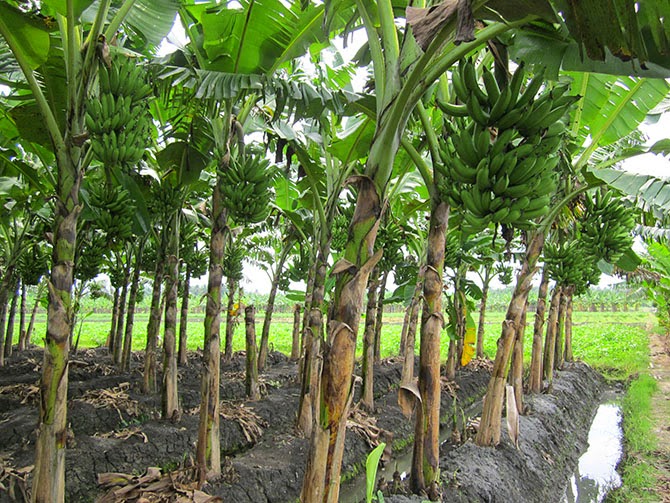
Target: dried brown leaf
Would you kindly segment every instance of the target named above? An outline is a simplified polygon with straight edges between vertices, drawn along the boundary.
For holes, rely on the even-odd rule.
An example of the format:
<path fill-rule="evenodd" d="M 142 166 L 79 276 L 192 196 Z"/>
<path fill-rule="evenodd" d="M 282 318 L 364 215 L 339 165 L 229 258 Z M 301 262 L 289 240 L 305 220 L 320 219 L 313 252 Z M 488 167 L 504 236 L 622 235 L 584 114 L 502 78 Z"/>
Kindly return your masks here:
<path fill-rule="evenodd" d="M 398 393 L 398 403 L 403 414 L 408 419 L 410 419 L 417 405 L 422 401 L 419 389 L 416 380 L 413 382 L 404 384 L 400 386 Z"/>

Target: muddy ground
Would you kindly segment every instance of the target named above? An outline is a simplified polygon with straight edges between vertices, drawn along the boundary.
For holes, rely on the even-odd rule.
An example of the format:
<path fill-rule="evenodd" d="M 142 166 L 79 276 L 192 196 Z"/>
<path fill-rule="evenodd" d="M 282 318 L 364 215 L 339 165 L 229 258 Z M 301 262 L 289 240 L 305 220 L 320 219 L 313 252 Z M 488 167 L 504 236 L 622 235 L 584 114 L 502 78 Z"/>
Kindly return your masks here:
<path fill-rule="evenodd" d="M 159 419 L 160 397 L 140 394 L 142 355 L 134 355 L 130 374 L 114 369 L 105 348 L 72 354 L 70 365 L 69 402 L 70 430 L 67 455 L 66 491 L 68 503 L 93 501 L 107 491 L 96 483 L 98 473 L 115 472 L 140 476 L 150 467 L 158 467 L 165 473 L 187 467 L 180 472 L 183 478 L 194 457 L 197 433 L 201 354 L 189 355 L 189 365 L 180 369 L 179 391 L 183 413 L 177 422 Z M 461 431 L 462 446 L 447 442 L 441 447 L 444 501 L 557 501 L 556 483 L 565 480 L 585 446 L 589 425 L 597 406 L 602 383 L 596 373 L 581 365 L 574 365 L 559 373 L 551 393 L 528 399 L 529 414 L 521 418 L 521 437 L 518 451 L 503 432 L 503 443 L 497 449 L 478 449 L 468 439 L 468 431 Z M 237 354 L 232 362 L 222 365 L 221 396 L 222 400 L 221 451 L 225 457 L 223 479 L 202 488 L 209 494 L 234 502 L 295 502 L 299 495 L 308 444 L 294 429 L 300 386 L 296 378 L 297 365 L 278 353 L 272 353 L 266 370 L 261 376 L 262 399 L 253 403 L 245 400 L 243 354 Z M 35 349 L 12 357 L 0 371 L 0 486 L 11 487 L 20 501 L 23 478 L 30 484 L 30 472 L 19 470 L 34 463 L 35 426 L 37 422 L 37 383 L 41 366 L 42 350 Z M 375 369 L 376 414 L 368 415 L 356 410 L 350 421 L 345 450 L 343 473 L 347 479 L 364 473 L 365 458 L 380 439 L 392 447 L 385 456 L 386 472 L 391 473 L 397 466 L 395 459 L 411 448 L 413 422 L 403 417 L 397 404 L 397 390 L 402 363 L 389 358 Z M 443 383 L 442 411 L 446 437 L 451 437 L 453 415 L 467 419 L 461 411 L 480 403 L 488 381 L 490 363 L 480 362 L 459 371 L 456 383 Z M 9 493 L 0 487 L 0 502 L 10 500 Z"/>

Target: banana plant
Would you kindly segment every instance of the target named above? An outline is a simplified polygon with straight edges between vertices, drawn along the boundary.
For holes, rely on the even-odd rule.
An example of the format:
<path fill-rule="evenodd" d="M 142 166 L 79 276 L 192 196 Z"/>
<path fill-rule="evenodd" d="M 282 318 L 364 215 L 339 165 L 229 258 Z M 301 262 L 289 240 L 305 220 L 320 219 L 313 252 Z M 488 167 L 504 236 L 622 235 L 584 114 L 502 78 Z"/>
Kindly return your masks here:
<path fill-rule="evenodd" d="M 291 60 L 303 54 L 312 46 L 323 44 L 326 38 L 321 30 L 325 7 L 297 2 L 282 2 L 278 0 L 245 1 L 233 4 L 214 2 L 183 5 L 178 14 L 188 39 L 187 52 L 192 65 L 166 66 L 162 75 L 165 81 L 194 89 L 196 98 L 221 103 L 215 115 L 210 116 L 213 125 L 214 153 L 218 165 L 211 206 L 211 223 L 208 291 L 205 324 L 205 359 L 197 458 L 201 482 L 220 473 L 219 434 L 218 423 L 219 335 L 221 304 L 221 269 L 227 232 L 226 213 L 222 193 L 224 174 L 242 153 L 238 145 L 243 136 L 236 131 L 241 131 L 252 109 L 263 96 L 274 96 L 276 118 L 288 106 L 300 112 L 338 103 L 338 93 L 323 92 L 308 85 L 280 81 L 276 76 L 288 68 Z"/>
<path fill-rule="evenodd" d="M 79 190 L 83 175 L 93 155 L 86 145 L 87 133 L 84 123 L 85 103 L 100 64 L 106 64 L 110 43 L 125 19 L 138 21 L 147 8 L 152 14 L 152 23 L 136 22 L 134 27 L 149 40 L 162 39 L 169 30 L 175 11 L 171 1 L 153 2 L 125 0 L 118 9 L 110 9 L 111 1 L 103 0 L 92 7 L 93 1 L 67 0 L 63 2 L 49 1 L 39 2 L 39 16 L 23 11 L 8 2 L 0 2 L 0 34 L 21 71 L 25 85 L 33 99 L 22 111 L 26 111 L 24 123 L 40 123 L 46 133 L 35 139 L 43 145 L 51 158 L 55 160 L 53 176 L 56 193 L 56 207 L 53 230 L 54 250 L 49 290 L 48 326 L 41 386 L 43 398 L 40 405 L 39 430 L 32 497 L 33 501 L 63 501 L 65 485 L 65 430 L 67 422 L 67 361 L 69 346 L 71 299 L 77 223 L 81 209 Z M 44 24 L 45 19 L 53 19 L 56 27 L 49 27 Z M 159 22 L 170 19 L 166 25 Z"/>

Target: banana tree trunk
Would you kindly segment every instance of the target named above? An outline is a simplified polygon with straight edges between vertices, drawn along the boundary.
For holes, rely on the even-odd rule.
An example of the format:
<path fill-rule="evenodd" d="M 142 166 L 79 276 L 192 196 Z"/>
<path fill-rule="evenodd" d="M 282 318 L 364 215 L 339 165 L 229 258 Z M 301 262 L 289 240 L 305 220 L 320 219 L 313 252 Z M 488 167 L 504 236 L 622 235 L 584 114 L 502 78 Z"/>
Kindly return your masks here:
<path fill-rule="evenodd" d="M 500 444 L 502 408 L 511 354 L 517 332 L 520 328 L 523 311 L 526 304 L 536 267 L 544 242 L 544 233 L 536 232 L 528 237 L 525 256 L 522 267 L 517 276 L 516 284 L 502 328 L 502 334 L 499 339 L 492 376 L 487 387 L 479 429 L 474 442 L 480 446 L 488 446 Z"/>
<path fill-rule="evenodd" d="M 39 285 L 37 291 L 34 304 L 32 309 L 27 331 L 26 336 L 26 348 L 29 345 L 34 327 L 37 311 L 39 307 L 41 298 L 45 288 L 46 288 L 46 281 L 42 280 Z"/>
<path fill-rule="evenodd" d="M 546 269 L 543 269 L 542 277 L 538 292 L 538 296 L 534 322 L 534 328 L 530 367 L 529 388 L 529 393 L 539 393 L 542 391 L 543 361 L 543 329 L 545 321 L 546 307 L 546 301 L 549 279 Z"/>
<path fill-rule="evenodd" d="M 14 269 L 11 265 L 6 271 L 0 282 L 0 367 L 4 365 L 4 353 L 6 333 L 6 325 L 7 319 L 9 298 L 11 289 L 11 285 L 13 281 Z"/>
<path fill-rule="evenodd" d="M 20 309 L 19 326 L 19 330 L 18 351 L 24 351 L 27 345 L 26 342 L 26 329 L 27 307 L 27 294 L 26 287 L 25 283 L 21 282 L 21 296 Z"/>
<path fill-rule="evenodd" d="M 156 393 L 158 389 L 157 382 L 157 349 L 161 318 L 162 313 L 161 306 L 161 296 L 162 284 L 164 276 L 164 254 L 161 246 L 159 250 L 155 269 L 149 320 L 147 328 L 147 339 L 145 351 L 145 358 L 143 374 L 143 393 Z"/>
<path fill-rule="evenodd" d="M 562 287 L 561 292 L 561 297 L 559 305 L 559 309 L 555 345 L 554 368 L 558 370 L 562 369 L 564 361 L 564 335 L 566 312 L 568 295 L 567 294 L 567 287 Z"/>
<path fill-rule="evenodd" d="M 292 242 L 287 242 L 284 245 L 275 269 L 264 317 L 258 357 L 258 370 L 262 372 L 265 368 L 268 353 L 269 335 L 273 312 L 280 279 L 286 260 L 288 257 L 292 246 Z"/>
<path fill-rule="evenodd" d="M 368 284 L 366 315 L 364 329 L 363 351 L 362 372 L 363 385 L 360 403 L 367 410 L 372 412 L 374 409 L 374 395 L 373 391 L 374 379 L 374 374 L 375 328 L 377 301 L 377 291 L 379 282 L 377 268 L 371 274 Z"/>
<path fill-rule="evenodd" d="M 300 335 L 301 333 L 299 369 L 299 375 L 302 376 L 304 371 L 306 344 L 306 333 L 309 321 L 313 296 L 315 278 L 318 265 L 317 260 L 317 255 L 315 254 L 313 258 L 313 265 L 308 268 L 308 275 L 306 283 L 306 288 L 303 314 Z"/>
<path fill-rule="evenodd" d="M 378 363 L 381 361 L 381 345 L 383 321 L 384 303 L 386 292 L 386 286 L 389 274 L 389 271 L 385 271 L 382 276 L 379 288 L 376 311 L 375 330 L 374 340 L 375 354 L 375 362 Z"/>
<path fill-rule="evenodd" d="M 181 209 L 172 216 L 169 228 L 168 248 L 166 264 L 167 266 L 165 300 L 165 315 L 163 349 L 162 411 L 162 417 L 173 419 L 179 417 L 178 382 L 178 371 L 176 346 L 177 312 L 179 272 L 179 216 Z"/>
<path fill-rule="evenodd" d="M 127 263 L 124 269 L 123 284 L 119 300 L 116 329 L 114 339 L 114 348 L 113 357 L 115 365 L 122 366 L 123 346 L 124 322 L 126 314 L 126 304 L 131 273 L 131 266 L 130 257 L 127 257 Z"/>
<path fill-rule="evenodd" d="M 307 437 L 311 437 L 319 413 L 320 391 L 320 380 L 322 368 L 321 352 L 324 338 L 323 317 L 323 305 L 325 297 L 325 286 L 327 267 L 326 259 L 329 253 L 329 243 L 318 249 L 312 274 L 312 283 L 305 329 L 303 333 L 303 360 L 301 376 L 301 393 L 297 417 L 297 427 Z"/>
<path fill-rule="evenodd" d="M 58 169 L 59 191 L 55 214 L 51 279 L 47 282 L 48 292 L 47 326 L 40 389 L 40 406 L 32 498 L 32 502 L 64 502 L 65 480 L 65 451 L 66 447 L 68 367 L 71 331 L 73 272 L 74 268 L 78 218 L 82 208 L 79 202 L 79 189 L 81 181 L 81 171 L 73 161 L 78 156 L 67 147 L 67 163 L 59 162 Z"/>
<path fill-rule="evenodd" d="M 477 358 L 483 358 L 484 354 L 483 350 L 485 329 L 485 321 L 488 297 L 491 278 L 490 270 L 487 266 L 485 270 L 482 288 L 482 295 L 479 310 L 479 316 L 476 340 L 476 354 Z"/>
<path fill-rule="evenodd" d="M 245 385 L 247 397 L 251 400 L 255 401 L 260 399 L 260 393 L 258 379 L 258 368 L 255 321 L 255 306 L 251 305 L 245 307 L 245 331 L 246 353 L 246 362 Z"/>
<path fill-rule="evenodd" d="M 410 485 L 415 493 L 426 490 L 439 483 L 439 428 L 441 383 L 440 376 L 440 338 L 444 321 L 442 305 L 445 240 L 449 214 L 449 205 L 439 201 L 433 204 L 427 241 L 427 258 L 423 286 L 423 296 L 424 300 L 421 320 L 420 349 L 418 380 L 421 402 L 416 408 L 415 436 Z"/>
<path fill-rule="evenodd" d="M 565 322 L 565 353 L 564 355 L 565 361 L 570 362 L 574 361 L 572 346 L 572 339 L 573 323 L 572 319 L 573 311 L 573 297 L 574 287 L 568 287 L 567 296 L 567 300 Z"/>
<path fill-rule="evenodd" d="M 235 326 L 236 325 L 235 320 L 236 316 L 234 314 L 235 296 L 237 288 L 237 282 L 231 278 L 227 278 L 227 293 L 228 291 L 227 303 L 225 333 L 225 338 L 224 361 L 228 362 L 232 359 L 233 353 L 233 341 Z"/>
<path fill-rule="evenodd" d="M 304 503 L 338 501 L 341 467 L 349 408 L 353 397 L 353 377 L 356 343 L 364 295 L 370 274 L 381 258 L 381 250 L 373 253 L 375 240 L 379 226 L 382 206 L 381 198 L 389 177 L 383 176 L 382 189 L 378 191 L 374 181 L 367 176 L 351 176 L 347 182 L 358 184 L 357 202 L 344 255 L 334 266 L 332 272 L 336 277 L 336 285 L 328 328 L 328 340 L 324 343 L 323 362 L 320 385 L 320 408 L 312 434 L 301 498 Z M 368 163 L 367 173 L 384 172 L 391 166 L 398 147 L 399 138 L 395 138 L 395 145 L 379 141 L 373 144 Z"/>
<path fill-rule="evenodd" d="M 207 295 L 204 328 L 204 348 L 201 375 L 201 389 L 198 436 L 196 451 L 196 461 L 201 485 L 207 479 L 217 479 L 221 473 L 220 438 L 220 408 L 219 391 L 221 351 L 220 334 L 222 296 L 221 287 L 223 279 L 223 263 L 225 244 L 227 236 L 226 227 L 227 213 L 222 206 L 221 193 L 217 186 L 212 195 L 212 226 L 210 239 Z M 229 299 L 234 297 L 229 286 Z M 223 164 L 221 168 L 226 169 L 228 164 Z M 232 336 L 230 352 L 232 356 Z M 228 346 L 228 341 L 226 337 L 226 351 Z M 228 158 L 224 157 L 223 163 Z"/>
<path fill-rule="evenodd" d="M 290 360 L 294 362 L 300 360 L 300 334 L 301 312 L 301 304 L 294 304 L 293 318 L 292 343 L 291 349 Z"/>
<path fill-rule="evenodd" d="M 106 345 L 108 349 L 109 354 L 113 355 L 114 349 L 116 329 L 118 321 L 118 315 L 120 299 L 120 287 L 114 287 L 113 299 L 112 314 L 111 324 L 107 339 Z"/>
<path fill-rule="evenodd" d="M 560 286 L 556 285 L 553 290 L 550 304 L 550 308 L 547 323 L 545 344 L 544 351 L 543 368 L 544 378 L 551 384 L 553 380 L 553 375 L 555 355 L 556 334 L 558 327 L 558 321 L 560 304 L 561 290 Z"/>
<path fill-rule="evenodd" d="M 74 332 L 78 319 L 80 312 L 81 304 L 81 300 L 84 292 L 85 284 L 82 280 L 78 282 L 75 279 L 74 284 L 74 292 L 71 313 L 70 330 L 70 346 L 71 350 L 75 353 L 77 352 L 77 347 L 75 344 L 73 348 Z"/>
<path fill-rule="evenodd" d="M 524 341 L 528 304 L 527 300 L 522 313 L 519 327 L 516 333 L 512 357 L 510 380 L 510 384 L 513 386 L 515 399 L 518 412 L 522 413 L 524 409 L 523 400 L 523 375 L 524 367 L 523 363 L 524 349 Z"/>
<path fill-rule="evenodd" d="M 18 304 L 18 284 L 15 284 L 11 292 L 12 298 L 9 309 L 7 321 L 4 350 L 4 358 L 8 359 L 12 356 L 13 346 L 13 335 L 15 327 L 15 321 Z"/>
<path fill-rule="evenodd" d="M 132 351 L 132 344 L 133 338 L 132 334 L 134 325 L 134 319 L 136 308 L 138 289 L 139 291 L 141 265 L 144 246 L 144 240 L 138 247 L 135 259 L 128 302 L 127 315 L 125 326 L 125 330 L 123 346 L 122 362 L 121 367 L 124 371 L 130 370 L 130 362 Z"/>
<path fill-rule="evenodd" d="M 188 320 L 189 299 L 190 291 L 190 279 L 191 271 L 187 264 L 186 266 L 185 276 L 182 285 L 182 294 L 180 315 L 179 324 L 179 340 L 178 361 L 180 366 L 184 366 L 188 364 L 187 346 L 188 334 L 187 336 Z"/>
<path fill-rule="evenodd" d="M 423 282 L 423 274 L 420 273 L 418 277 L 410 304 L 407 310 L 407 325 L 404 342 L 401 347 L 401 354 L 404 356 L 401 377 L 401 384 L 406 384 L 412 382 L 414 378 L 415 350 L 415 343 L 419 313 L 420 304 Z"/>

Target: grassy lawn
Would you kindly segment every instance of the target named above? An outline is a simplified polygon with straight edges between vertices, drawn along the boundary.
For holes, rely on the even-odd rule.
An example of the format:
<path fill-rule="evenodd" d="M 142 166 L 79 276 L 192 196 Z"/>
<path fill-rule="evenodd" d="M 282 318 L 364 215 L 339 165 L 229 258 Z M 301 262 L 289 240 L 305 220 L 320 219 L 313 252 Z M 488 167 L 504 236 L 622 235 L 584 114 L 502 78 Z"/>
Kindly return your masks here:
<path fill-rule="evenodd" d="M 590 364 L 610 377 L 621 379 L 645 367 L 648 362 L 648 340 L 644 326 L 654 321 L 651 312 L 574 312 L 573 349 L 575 357 Z M 75 340 L 80 333 L 79 347 L 93 347 L 104 345 L 109 331 L 110 314 L 97 313 L 89 316 L 75 327 Z M 389 313 L 384 316 L 384 324 L 381 350 L 383 357 L 397 355 L 399 346 L 403 319 L 403 313 Z M 292 320 L 287 313 L 278 313 L 274 318 L 271 329 L 270 341 L 274 349 L 289 354 L 291 346 Z M 494 357 L 504 315 L 503 311 L 487 313 L 484 350 L 487 356 Z M 203 314 L 196 313 L 189 315 L 188 332 L 188 349 L 195 350 L 203 347 Z M 133 337 L 133 350 L 141 350 L 145 347 L 148 313 L 138 313 L 135 318 Z M 33 344 L 41 345 L 46 328 L 45 317 L 38 316 L 32 339 Z M 244 350 L 244 323 L 239 323 L 235 329 L 234 351 Z M 525 340 L 526 361 L 530 359 L 533 316 L 529 314 Z M 257 332 L 260 336 L 263 312 L 257 314 Z M 445 335 L 442 346 L 442 357 L 446 358 L 448 343 Z M 358 337 L 358 355 L 362 350 L 362 337 Z M 225 329 L 222 324 L 222 336 Z"/>

